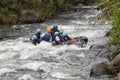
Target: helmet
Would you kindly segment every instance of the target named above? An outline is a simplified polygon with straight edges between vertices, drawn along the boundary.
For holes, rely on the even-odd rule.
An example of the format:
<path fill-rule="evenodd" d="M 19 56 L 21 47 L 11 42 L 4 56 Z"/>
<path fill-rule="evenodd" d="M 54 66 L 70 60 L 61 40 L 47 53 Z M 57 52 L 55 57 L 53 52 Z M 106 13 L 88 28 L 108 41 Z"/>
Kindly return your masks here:
<path fill-rule="evenodd" d="M 41 33 L 41 29 L 37 29 L 36 31 L 37 33 Z"/>
<path fill-rule="evenodd" d="M 61 36 L 63 33 L 63 31 L 60 31 Z"/>
<path fill-rule="evenodd" d="M 47 28 L 46 31 L 46 32 L 51 33 L 51 31 L 52 33 L 51 28 Z"/>
<path fill-rule="evenodd" d="M 53 25 L 53 29 L 57 29 L 58 27 L 58 25 Z"/>
<path fill-rule="evenodd" d="M 54 36 L 60 35 L 59 34 L 58 30 L 57 32 L 54 33 Z"/>
<path fill-rule="evenodd" d="M 57 29 L 58 29 L 58 25 L 54 25 L 54 28 Z"/>
<path fill-rule="evenodd" d="M 36 40 L 37 38 L 36 34 L 35 36 L 34 34 L 32 37 L 32 40 Z"/>
<path fill-rule="evenodd" d="M 66 36 L 67 34 L 68 33 L 63 32 L 62 36 Z"/>

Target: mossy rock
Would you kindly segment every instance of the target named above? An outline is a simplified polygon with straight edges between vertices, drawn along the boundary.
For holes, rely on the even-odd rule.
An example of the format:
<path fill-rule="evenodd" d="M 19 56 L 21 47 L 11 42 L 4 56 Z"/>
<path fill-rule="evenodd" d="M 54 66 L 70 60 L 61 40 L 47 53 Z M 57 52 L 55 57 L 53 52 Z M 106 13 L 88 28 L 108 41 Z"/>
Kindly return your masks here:
<path fill-rule="evenodd" d="M 105 67 L 105 74 L 111 75 L 115 75 L 116 74 L 116 70 L 111 66 L 105 62 L 102 62 L 104 63 L 100 63 Z"/>
<path fill-rule="evenodd" d="M 109 53 L 108 56 L 109 61 L 113 60 L 114 59 L 117 54 L 118 56 L 119 51 L 118 50 L 118 46 L 114 44 L 110 43 L 109 42 L 106 46 L 106 48 L 107 48 Z"/>
<path fill-rule="evenodd" d="M 120 70 L 120 53 L 111 61 L 111 65 L 115 67 L 118 73 Z"/>
<path fill-rule="evenodd" d="M 109 50 L 110 54 L 109 54 L 108 58 L 111 62 L 120 52 L 120 50 L 117 49 L 117 46 L 115 46 L 113 50 L 113 48 L 109 48 Z"/>
<path fill-rule="evenodd" d="M 116 75 L 116 70 L 110 65 L 105 62 L 101 62 L 103 63 L 99 63 L 94 65 L 93 66 L 90 73 L 90 77 L 98 77 L 104 75 Z"/>
<path fill-rule="evenodd" d="M 108 57 L 109 61 L 111 61 L 120 53 L 115 52 L 111 52 L 113 53 L 110 53 Z"/>
<path fill-rule="evenodd" d="M 34 11 L 26 10 L 24 10 L 20 13 L 19 18 L 20 19 L 22 23 L 32 23 L 39 22 L 43 22 L 43 20 L 41 19 L 39 14 Z"/>

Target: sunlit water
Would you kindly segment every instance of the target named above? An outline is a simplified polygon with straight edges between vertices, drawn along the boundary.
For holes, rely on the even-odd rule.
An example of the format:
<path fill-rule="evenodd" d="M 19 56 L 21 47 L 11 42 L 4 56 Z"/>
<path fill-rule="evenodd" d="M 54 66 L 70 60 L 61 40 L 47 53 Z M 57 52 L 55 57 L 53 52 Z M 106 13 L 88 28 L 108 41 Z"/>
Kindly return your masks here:
<path fill-rule="evenodd" d="M 89 39 L 88 43 L 86 47 L 82 48 L 73 44 L 73 45 L 66 46 L 68 45 L 60 46 L 54 46 L 53 47 L 51 43 L 44 42 L 44 41 L 39 44 L 35 46 L 30 43 L 22 42 L 25 40 L 29 40 L 29 38 L 27 38 L 34 34 L 32 33 L 28 33 L 31 35 L 27 35 L 23 37 L 20 37 L 14 40 L 8 40 L 0 42 L 0 80 L 98 80 L 98 79 L 93 78 L 89 77 L 91 67 L 96 63 L 102 62 L 103 61 L 107 61 L 107 59 L 96 57 L 96 53 L 92 52 L 88 50 L 90 46 L 97 43 L 100 44 L 104 44 L 109 39 L 106 37 L 104 37 L 105 33 L 112 27 L 106 22 L 102 21 L 101 20 L 96 23 L 95 26 L 91 25 L 95 22 L 95 18 L 99 13 L 100 12 L 92 8 L 96 7 L 94 6 L 83 6 L 80 11 L 72 12 L 74 11 L 62 13 L 55 18 L 40 24 L 32 24 L 34 25 L 41 26 L 39 25 L 46 26 L 50 26 L 54 24 L 58 24 L 59 28 L 59 30 L 62 30 L 72 37 L 81 36 L 85 36 Z M 99 80 L 115 80 L 113 79 L 108 77 L 104 77 L 100 79 Z M 24 28 L 29 31 L 29 26 L 28 28 Z M 46 29 L 43 29 L 43 33 L 44 31 Z"/>

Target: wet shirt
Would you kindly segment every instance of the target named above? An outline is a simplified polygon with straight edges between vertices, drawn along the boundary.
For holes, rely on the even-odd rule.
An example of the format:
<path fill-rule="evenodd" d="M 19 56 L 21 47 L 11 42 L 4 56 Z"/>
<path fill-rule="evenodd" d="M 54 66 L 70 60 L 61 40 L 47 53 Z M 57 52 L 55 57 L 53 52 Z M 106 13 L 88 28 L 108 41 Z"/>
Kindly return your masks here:
<path fill-rule="evenodd" d="M 60 39 L 57 35 L 55 38 L 56 41 L 60 41 Z"/>
<path fill-rule="evenodd" d="M 59 33 L 60 31 L 59 30 L 55 30 L 53 29 L 51 34 L 52 38 L 52 41 L 55 41 L 55 38 L 54 33 L 58 31 Z"/>
<path fill-rule="evenodd" d="M 65 42 L 65 40 L 61 37 L 60 36 L 56 36 L 55 39 L 56 44 L 60 44 L 57 42 L 61 41 L 59 42 Z"/>

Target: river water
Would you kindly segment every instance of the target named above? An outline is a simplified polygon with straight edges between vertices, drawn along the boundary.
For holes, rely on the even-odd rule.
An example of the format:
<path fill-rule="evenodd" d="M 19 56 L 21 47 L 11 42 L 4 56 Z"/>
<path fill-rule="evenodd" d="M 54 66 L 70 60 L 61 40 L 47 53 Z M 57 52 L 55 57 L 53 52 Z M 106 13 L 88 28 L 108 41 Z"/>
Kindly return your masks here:
<path fill-rule="evenodd" d="M 104 36 L 105 34 L 111 27 L 108 23 L 103 20 L 101 20 L 97 21 L 95 25 L 93 26 L 94 23 L 97 15 L 99 15 L 100 11 L 95 10 L 96 6 L 85 6 L 79 5 L 79 6 L 72 8 L 71 11 L 62 13 L 63 14 L 58 15 L 52 19 L 46 20 L 46 22 L 38 24 L 20 25 L 18 26 L 24 29 L 23 30 L 23 31 L 24 35 L 26 33 L 26 35 L 19 37 L 15 39 L 14 40 L 10 39 L 3 41 L 0 42 L 0 80 L 98 80 L 98 79 L 93 78 L 89 77 L 90 73 L 90 70 L 95 63 L 98 63 L 103 61 L 107 61 L 108 60 L 104 58 L 100 58 L 96 56 L 95 57 L 96 53 L 89 51 L 89 47 L 94 44 L 98 43 L 99 44 L 103 44 L 107 42 L 108 38 Z M 28 42 L 24 42 L 24 40 L 29 40 L 29 36 L 30 37 L 34 34 L 36 29 L 39 27 L 41 28 L 43 33 L 45 30 L 45 26 L 49 27 L 50 26 L 54 24 L 57 24 L 60 30 L 62 30 L 72 37 L 80 36 L 84 36 L 88 37 L 89 40 L 87 45 L 85 46 L 87 47 L 82 48 L 73 44 L 73 45 L 66 46 L 68 45 L 60 46 L 52 46 L 51 43 L 44 42 L 44 41 L 39 44 L 35 46 Z M 107 77 L 103 77 L 99 79 L 100 80 L 114 80 L 113 78 Z M 73 12 L 73 9 L 77 9 L 75 10 Z M 28 33 L 24 32 L 25 30 Z"/>

